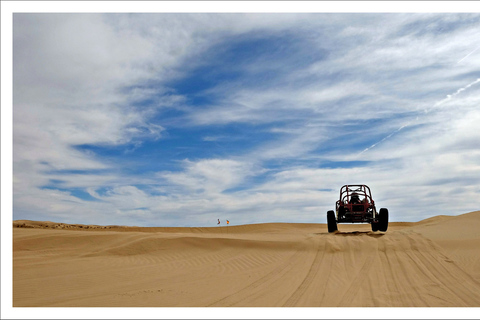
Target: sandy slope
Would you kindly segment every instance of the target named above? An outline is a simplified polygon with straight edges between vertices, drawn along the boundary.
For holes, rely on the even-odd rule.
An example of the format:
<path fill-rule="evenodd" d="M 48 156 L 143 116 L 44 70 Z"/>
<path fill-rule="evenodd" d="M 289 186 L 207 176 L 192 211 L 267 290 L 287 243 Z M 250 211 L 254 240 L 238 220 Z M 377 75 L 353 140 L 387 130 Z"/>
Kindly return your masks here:
<path fill-rule="evenodd" d="M 392 223 L 387 233 L 369 232 L 369 225 L 339 225 L 340 232 L 329 235 L 325 224 L 266 224 L 209 228 L 134 228 L 113 226 L 106 228 L 64 227 L 60 224 L 17 221 L 13 225 L 38 227 L 34 228 L 14 228 L 13 235 L 13 306 L 107 306 L 111 307 L 164 306 L 182 306 L 218 307 L 222 306 L 275 307 L 287 306 L 426 307 L 480 307 L 480 211 L 454 217 L 436 217 L 417 223 Z"/>

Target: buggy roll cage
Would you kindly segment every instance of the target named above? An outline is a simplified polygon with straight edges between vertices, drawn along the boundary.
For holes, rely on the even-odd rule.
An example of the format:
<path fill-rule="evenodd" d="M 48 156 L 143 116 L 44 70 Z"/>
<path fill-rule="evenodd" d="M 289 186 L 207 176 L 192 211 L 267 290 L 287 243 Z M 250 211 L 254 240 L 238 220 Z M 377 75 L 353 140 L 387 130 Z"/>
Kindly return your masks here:
<path fill-rule="evenodd" d="M 344 185 L 340 190 L 340 195 L 339 199 L 336 203 L 336 209 L 338 210 L 340 206 L 344 206 L 349 207 L 353 205 L 352 201 L 352 196 L 355 192 L 362 200 L 360 203 L 367 207 L 374 207 L 375 203 L 371 195 L 371 191 L 369 187 L 365 185 Z M 352 208 L 349 208 L 351 212 Z"/>

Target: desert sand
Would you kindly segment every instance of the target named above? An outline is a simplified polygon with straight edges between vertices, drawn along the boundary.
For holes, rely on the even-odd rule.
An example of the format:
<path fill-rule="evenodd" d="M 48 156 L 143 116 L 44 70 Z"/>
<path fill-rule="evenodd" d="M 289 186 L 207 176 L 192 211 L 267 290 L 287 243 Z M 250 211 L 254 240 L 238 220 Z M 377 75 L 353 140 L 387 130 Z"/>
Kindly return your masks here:
<path fill-rule="evenodd" d="M 364 307 L 480 307 L 480 211 L 457 216 L 439 216 L 415 223 L 390 223 L 388 232 L 371 232 L 369 224 L 339 224 L 339 232 L 329 235 L 326 224 L 301 224 L 279 223 L 197 228 L 143 228 L 137 227 L 68 225 L 50 222 L 14 221 L 13 236 L 13 307 Z"/>

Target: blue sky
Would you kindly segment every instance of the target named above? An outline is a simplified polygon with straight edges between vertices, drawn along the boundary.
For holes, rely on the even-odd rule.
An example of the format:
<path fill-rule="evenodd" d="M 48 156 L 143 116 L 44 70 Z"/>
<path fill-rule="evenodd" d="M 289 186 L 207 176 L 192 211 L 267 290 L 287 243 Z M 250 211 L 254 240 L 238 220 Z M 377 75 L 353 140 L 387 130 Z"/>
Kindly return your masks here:
<path fill-rule="evenodd" d="M 480 15 L 476 13 L 193 13 L 105 14 L 15 13 L 13 19 L 13 219 L 45 220 L 71 223 L 136 225 L 141 226 L 215 226 L 218 219 L 235 224 L 275 222 L 326 223 L 326 211 L 333 209 L 340 187 L 345 184 L 369 184 L 378 207 L 388 207 L 392 221 L 416 221 L 436 215 L 456 215 L 480 209 L 480 107 Z"/>

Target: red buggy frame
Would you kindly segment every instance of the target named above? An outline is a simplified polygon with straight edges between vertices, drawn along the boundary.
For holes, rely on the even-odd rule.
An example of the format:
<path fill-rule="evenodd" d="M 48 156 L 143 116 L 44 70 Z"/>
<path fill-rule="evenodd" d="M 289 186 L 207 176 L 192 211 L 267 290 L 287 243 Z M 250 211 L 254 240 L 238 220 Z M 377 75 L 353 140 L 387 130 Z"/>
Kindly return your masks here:
<path fill-rule="evenodd" d="M 329 232 L 337 231 L 337 223 L 370 223 L 372 227 L 372 231 L 386 231 L 388 227 L 388 210 L 385 208 L 380 209 L 378 214 L 375 206 L 375 202 L 372 197 L 370 188 L 365 185 L 345 185 L 341 187 L 340 192 L 339 200 L 336 201 L 336 211 L 327 211 L 327 220 Z"/>

